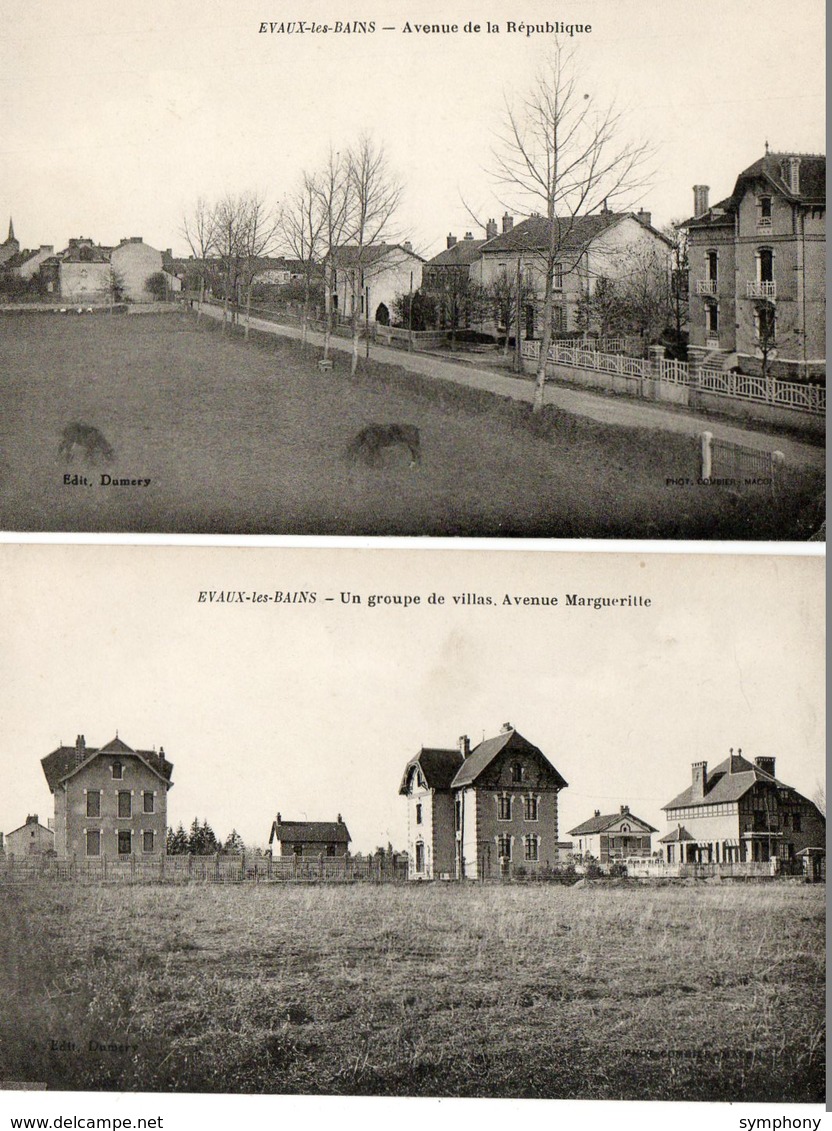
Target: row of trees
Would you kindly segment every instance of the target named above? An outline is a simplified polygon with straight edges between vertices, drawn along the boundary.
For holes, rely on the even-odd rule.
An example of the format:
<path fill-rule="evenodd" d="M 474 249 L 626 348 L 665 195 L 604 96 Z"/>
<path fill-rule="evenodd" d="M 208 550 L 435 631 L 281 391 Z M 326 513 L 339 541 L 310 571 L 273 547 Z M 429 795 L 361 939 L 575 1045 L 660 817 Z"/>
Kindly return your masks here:
<path fill-rule="evenodd" d="M 541 360 L 536 381 L 535 410 L 542 409 L 546 357 L 551 338 L 556 295 L 553 282 L 556 264 L 565 274 L 575 269 L 585 250 L 575 237 L 580 218 L 636 198 L 645 185 L 649 147 L 626 140 L 620 116 L 613 107 L 602 107 L 584 90 L 572 55 L 557 45 L 528 93 L 518 99 L 507 98 L 503 133 L 494 151 L 492 169 L 500 200 L 510 212 L 528 215 L 535 212 L 549 221 L 547 246 L 529 249 L 528 264 L 543 282 Z M 363 278 L 375 244 L 396 242 L 401 236 L 394 226 L 403 184 L 391 170 L 384 148 L 364 134 L 349 149 L 330 151 L 320 168 L 303 171 L 294 191 L 278 210 L 267 207 L 262 196 L 254 193 L 226 197 L 214 204 L 200 199 L 182 229 L 198 262 L 216 259 L 222 274 L 226 326 L 229 300 L 245 290 L 248 331 L 251 292 L 258 258 L 281 250 L 300 263 L 304 279 L 303 336 L 305 341 L 313 276 L 323 269 L 326 337 L 323 356 L 328 356 L 334 274 L 338 268 L 350 271 L 353 285 L 351 374 L 356 372 L 359 348 Z M 501 322 L 507 326 L 523 305 L 517 280 L 506 279 Z M 456 308 L 470 300 L 460 293 L 438 300 Z M 349 264 L 339 264 L 338 249 L 350 244 Z M 201 295 L 207 280 L 200 278 Z"/>
<path fill-rule="evenodd" d="M 185 830 L 184 826 L 181 822 L 177 829 L 167 828 L 166 849 L 168 855 L 214 855 L 218 853 L 225 855 L 239 855 L 245 851 L 245 844 L 236 829 L 232 830 L 222 843 L 206 820 L 201 822 L 195 817 L 189 829 Z"/>
<path fill-rule="evenodd" d="M 204 298 L 206 285 L 219 281 L 224 300 L 224 328 L 228 320 L 230 300 L 244 294 L 246 309 L 245 332 L 248 336 L 253 283 L 263 258 L 281 252 L 299 263 L 303 282 L 302 338 L 305 344 L 311 296 L 316 278 L 323 270 L 326 335 L 324 357 L 329 356 L 332 301 L 339 249 L 349 244 L 351 250 L 348 268 L 359 291 L 375 245 L 395 238 L 394 216 L 401 200 L 402 184 L 391 171 L 384 147 L 363 134 L 354 145 L 343 151 L 331 150 L 321 168 L 304 171 L 295 189 L 280 208 L 270 208 L 262 195 L 253 192 L 226 196 L 214 204 L 200 198 L 183 223 L 183 233 L 198 264 L 200 299 Z M 356 373 L 361 323 L 359 302 L 351 310 L 353 338 L 351 373 Z"/>

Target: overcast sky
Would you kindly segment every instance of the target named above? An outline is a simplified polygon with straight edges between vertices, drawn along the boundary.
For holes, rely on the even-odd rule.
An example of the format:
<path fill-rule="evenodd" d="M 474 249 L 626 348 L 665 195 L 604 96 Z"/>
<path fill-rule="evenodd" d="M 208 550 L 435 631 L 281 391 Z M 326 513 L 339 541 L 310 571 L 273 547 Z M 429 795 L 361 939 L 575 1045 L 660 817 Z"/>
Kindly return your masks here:
<path fill-rule="evenodd" d="M 572 38 L 586 91 L 602 105 L 614 99 L 625 112 L 627 137 L 657 145 L 656 175 L 639 202 L 659 224 L 691 213 L 693 183 L 709 183 L 713 201 L 731 191 L 737 173 L 762 155 L 766 138 L 774 149 L 821 151 L 824 146 L 824 5 L 817 0 L 759 0 L 718 5 L 702 0 L 588 0 L 559 7 L 541 1 L 403 5 L 399 0 L 369 0 L 358 9 L 328 2 L 290 6 L 251 0 L 120 6 L 98 0 L 59 5 L 43 0 L 5 0 L 0 55 L 0 91 L 5 111 L 0 153 L 0 214 L 3 236 L 9 214 L 23 246 L 65 245 L 70 236 L 84 235 L 109 245 L 128 235 L 142 235 L 152 246 L 186 252 L 180 232 L 182 217 L 200 194 L 215 199 L 227 191 L 258 190 L 275 202 L 287 193 L 299 172 L 318 163 L 328 146 L 347 146 L 365 129 L 385 145 L 407 188 L 399 228 L 425 254 L 439 251 L 449 230 L 460 236 L 474 225 L 462 202 L 464 197 L 481 220 L 503 214 L 487 171 L 506 96 L 526 89 L 552 36 L 506 32 L 507 21 L 554 20 L 592 26 L 592 33 Z M 364 36 L 259 34 L 261 20 L 285 21 L 300 16 L 308 20 L 360 19 L 397 28 Z M 498 22 L 500 34 L 408 35 L 401 30 L 405 22 Z"/>
<path fill-rule="evenodd" d="M 16 829 L 30 812 L 50 816 L 53 804 L 40 768 L 40 758 L 84 732 L 88 745 L 102 746 L 117 732 L 132 747 L 164 746 L 175 767 L 168 814 L 174 823 L 205 817 L 222 837 L 235 826 L 248 842 L 265 844 L 277 809 L 288 819 L 347 819 L 355 852 L 405 843 L 405 802 L 397 793 L 405 764 L 422 745 L 453 746 L 462 733 L 479 742 L 508 721 L 545 753 L 570 784 L 560 795 L 563 833 L 599 809 L 608 812 L 625 803 L 664 833 L 662 806 L 689 784 L 691 761 L 720 762 L 733 745 L 749 756 L 775 755 L 779 777 L 811 797 L 824 777 L 822 558 L 431 551 L 354 551 L 7 545 L 0 547 L 0 592 L 2 716 L 0 830 Z M 316 590 L 315 605 L 200 604 L 200 590 L 272 591 Z M 563 607 L 565 593 L 649 596 L 652 607 L 595 610 Z M 405 609 L 341 603 L 341 592 L 421 595 L 423 604 Z M 558 596 L 558 607 L 505 606 L 505 594 Z M 453 606 L 451 595 L 488 594 L 500 604 Z M 424 604 L 431 591 L 447 596 L 444 607 Z"/>

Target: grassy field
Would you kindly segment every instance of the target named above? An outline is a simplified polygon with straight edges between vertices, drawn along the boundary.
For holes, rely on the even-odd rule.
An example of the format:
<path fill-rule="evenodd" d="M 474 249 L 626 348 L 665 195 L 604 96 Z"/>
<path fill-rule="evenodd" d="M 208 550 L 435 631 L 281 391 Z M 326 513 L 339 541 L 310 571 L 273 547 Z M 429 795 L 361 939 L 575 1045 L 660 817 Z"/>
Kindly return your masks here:
<path fill-rule="evenodd" d="M 822 1101 L 824 1081 L 824 890 L 797 884 L 693 886 L 411 886 L 88 887 L 77 885 L 6 888 L 0 901 L 0 1001 L 0 1078 L 46 1082 L 50 1089 L 547 1097 L 551 1098 Z"/>
<path fill-rule="evenodd" d="M 14 530 L 558 536 L 780 539 L 809 537 L 823 517 L 819 476 L 795 474 L 780 501 L 763 495 L 739 497 L 722 489 L 667 487 L 666 479 L 697 475 L 693 442 L 678 436 L 602 425 L 547 409 L 544 419 L 532 419 L 528 407 L 376 363 L 363 364 L 358 381 L 349 381 L 346 358 L 337 357 L 335 373 L 319 374 L 314 353 L 285 338 L 243 341 L 221 337 L 217 325 L 196 325 L 193 314 L 76 317 L 30 314 L 2 317 L 0 331 L 0 526 Z M 348 462 L 344 450 L 357 431 L 369 422 L 411 422 L 421 429 L 424 462 L 415 470 L 403 452 L 391 449 L 376 468 Z M 97 426 L 115 450 L 115 462 L 89 467 L 78 459 L 68 468 L 57 452 L 62 428 L 75 421 Z M 100 486 L 101 471 L 118 478 L 151 479 L 145 487 Z M 67 471 L 89 475 L 90 486 L 63 485 Z"/>

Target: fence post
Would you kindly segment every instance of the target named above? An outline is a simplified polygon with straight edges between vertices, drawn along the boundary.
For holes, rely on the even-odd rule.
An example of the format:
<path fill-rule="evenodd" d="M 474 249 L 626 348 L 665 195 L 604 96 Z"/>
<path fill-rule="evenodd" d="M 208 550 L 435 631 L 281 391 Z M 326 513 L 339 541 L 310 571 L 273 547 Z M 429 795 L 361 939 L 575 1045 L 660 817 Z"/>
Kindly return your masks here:
<path fill-rule="evenodd" d="M 771 453 L 771 492 L 772 496 L 776 496 L 779 486 L 779 481 L 783 473 L 785 464 L 785 457 L 782 451 L 776 450 Z"/>
<path fill-rule="evenodd" d="M 712 452 L 713 434 L 709 431 L 704 431 L 697 436 L 700 442 L 701 466 L 701 478 L 708 481 L 712 475 Z"/>

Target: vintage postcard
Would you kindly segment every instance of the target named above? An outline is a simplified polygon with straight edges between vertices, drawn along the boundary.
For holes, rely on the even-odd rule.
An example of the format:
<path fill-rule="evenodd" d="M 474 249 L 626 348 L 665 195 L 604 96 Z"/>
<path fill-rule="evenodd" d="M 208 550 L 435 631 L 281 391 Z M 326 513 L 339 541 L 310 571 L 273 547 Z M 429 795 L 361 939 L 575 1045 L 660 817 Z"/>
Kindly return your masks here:
<path fill-rule="evenodd" d="M 701 3 L 589 0 L 559 10 L 538 0 L 419 5 L 379 0 L 354 10 L 328 0 L 311 6 L 184 2 L 166 6 L 12 2 L 5 4 L 0 79 L 6 114 L 0 193 L 0 527 L 9 531 L 408 535 L 794 540 L 824 537 L 825 355 L 824 6 L 816 0 L 736 2 L 714 11 Z"/>
<path fill-rule="evenodd" d="M 823 1103 L 825 1072 L 824 561 L 822 557 L 391 550 L 6 545 L 0 548 L 3 687 L 0 912 L 2 919 L 0 1074 L 6 1088 L 69 1092 L 483 1098 L 607 1101 L 734 1101 L 733 1128 L 751 1104 L 788 1104 L 800 1127 L 816 1126 L 804 1105 Z"/>

